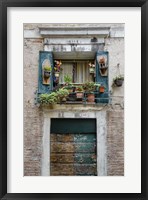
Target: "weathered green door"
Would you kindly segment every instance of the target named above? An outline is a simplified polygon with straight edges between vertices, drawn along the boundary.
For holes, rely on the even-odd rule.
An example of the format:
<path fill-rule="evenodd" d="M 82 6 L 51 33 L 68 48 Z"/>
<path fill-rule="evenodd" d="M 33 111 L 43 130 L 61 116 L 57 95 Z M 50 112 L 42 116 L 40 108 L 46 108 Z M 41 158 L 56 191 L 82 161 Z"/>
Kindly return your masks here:
<path fill-rule="evenodd" d="M 51 150 L 50 157 L 50 175 L 53 176 L 96 176 L 97 174 L 96 149 L 96 133 L 94 132 L 90 132 L 91 127 L 93 127 L 94 121 L 91 120 L 90 122 L 82 120 L 80 121 L 74 120 L 70 120 L 70 122 L 66 120 L 59 123 L 59 128 L 59 130 L 58 131 L 57 127 L 52 129 L 52 131 L 56 128 L 57 131 L 58 132 L 51 133 L 50 137 L 51 145 L 50 152 Z M 71 134 L 70 132 L 63 132 L 62 127 L 63 126 L 71 130 Z M 88 129 L 88 132 L 86 129 L 89 124 L 91 124 Z M 70 126 L 66 125 L 69 122 Z M 60 123 L 63 125 L 60 127 Z M 59 133 L 59 131 L 61 129 L 61 133 Z M 95 128 L 94 126 L 93 131 Z M 73 131 L 74 129 L 75 133 Z M 76 129 L 77 126 L 77 131 Z"/>

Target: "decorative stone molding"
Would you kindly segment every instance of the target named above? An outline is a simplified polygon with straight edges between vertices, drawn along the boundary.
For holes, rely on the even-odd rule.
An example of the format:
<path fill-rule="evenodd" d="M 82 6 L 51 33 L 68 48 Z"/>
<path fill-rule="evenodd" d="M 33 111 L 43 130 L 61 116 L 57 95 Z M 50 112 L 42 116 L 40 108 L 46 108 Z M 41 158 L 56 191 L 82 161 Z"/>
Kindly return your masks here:
<path fill-rule="evenodd" d="M 79 39 L 77 38 L 85 39 L 86 40 L 90 38 L 95 37 L 100 39 L 99 43 L 101 43 L 101 39 L 103 39 L 107 37 L 116 38 L 116 37 L 123 38 L 124 36 L 124 24 L 115 24 L 117 25 L 109 24 L 95 24 L 94 26 L 90 24 L 85 24 L 85 26 L 81 24 L 73 24 L 73 26 L 71 26 L 71 24 L 67 26 L 61 26 L 61 24 L 58 25 L 60 26 L 55 26 L 55 24 L 49 24 L 45 26 L 40 27 L 38 23 L 38 27 L 36 27 L 37 25 L 33 28 L 27 29 L 29 28 L 25 28 L 24 31 L 24 38 L 50 38 L 50 40 L 52 36 L 53 40 L 49 42 L 53 44 L 57 43 L 62 44 L 60 43 L 64 41 L 56 42 L 56 37 L 57 39 L 60 38 L 68 38 L 68 40 L 72 38 Z M 89 42 L 87 41 L 83 42 L 87 44 Z M 75 40 L 74 43 L 77 43 L 77 40 Z"/>
<path fill-rule="evenodd" d="M 47 28 L 43 27 L 39 27 L 40 36 L 41 34 L 42 36 L 47 38 L 48 36 L 57 37 L 63 37 L 68 36 L 75 37 L 79 36 L 84 37 L 89 37 L 96 36 L 105 37 L 109 36 L 110 28 L 111 27 L 49 27 Z"/>

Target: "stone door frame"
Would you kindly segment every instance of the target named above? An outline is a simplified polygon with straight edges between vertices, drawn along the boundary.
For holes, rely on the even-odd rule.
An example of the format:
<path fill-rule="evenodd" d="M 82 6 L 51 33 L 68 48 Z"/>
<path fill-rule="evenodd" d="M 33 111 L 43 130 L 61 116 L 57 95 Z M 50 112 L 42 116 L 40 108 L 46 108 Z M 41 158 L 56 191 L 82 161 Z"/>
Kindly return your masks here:
<path fill-rule="evenodd" d="M 43 112 L 43 131 L 42 146 L 42 150 L 41 169 L 41 176 L 50 176 L 50 133 L 51 119 L 54 118 L 72 118 L 87 119 L 91 118 L 96 119 L 96 125 L 97 149 L 97 176 L 107 176 L 107 166 L 106 147 L 107 125 L 106 118 L 106 111 L 71 111 L 61 110 L 63 111 L 56 110 L 44 109 Z"/>

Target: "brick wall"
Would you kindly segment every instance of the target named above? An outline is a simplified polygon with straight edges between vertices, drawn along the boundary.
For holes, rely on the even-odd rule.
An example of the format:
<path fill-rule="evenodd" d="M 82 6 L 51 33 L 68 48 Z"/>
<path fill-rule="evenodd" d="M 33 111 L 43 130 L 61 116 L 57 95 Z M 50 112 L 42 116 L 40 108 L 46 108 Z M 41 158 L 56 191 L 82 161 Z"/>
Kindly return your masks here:
<path fill-rule="evenodd" d="M 114 110 L 112 111 L 107 111 L 107 125 L 108 129 L 107 134 L 107 175 L 110 176 L 123 176 L 124 174 L 124 114 L 123 110 L 116 111 Z"/>
<path fill-rule="evenodd" d="M 35 176 L 40 175 L 41 166 L 41 158 L 42 130 L 42 113 L 40 110 L 34 103 L 35 94 L 33 93 L 37 90 L 38 82 L 38 66 L 39 50 L 43 49 L 42 39 L 25 39 L 24 42 L 24 95 L 24 175 L 27 176 Z"/>

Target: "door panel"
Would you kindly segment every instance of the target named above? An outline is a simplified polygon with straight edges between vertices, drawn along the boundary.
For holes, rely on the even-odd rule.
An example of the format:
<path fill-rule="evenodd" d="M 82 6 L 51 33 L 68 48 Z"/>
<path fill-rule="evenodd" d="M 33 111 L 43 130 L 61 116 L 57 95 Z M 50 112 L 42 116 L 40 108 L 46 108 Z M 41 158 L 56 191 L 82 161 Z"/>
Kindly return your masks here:
<path fill-rule="evenodd" d="M 50 164 L 51 162 L 50 171 L 50 175 L 53 176 L 96 176 L 97 174 L 96 144 L 96 133 L 84 133 L 80 134 L 76 133 L 72 133 L 72 134 L 68 133 L 62 134 L 58 133 L 51 133 L 50 139 L 51 143 L 50 150 L 51 151 L 50 158 Z"/>

